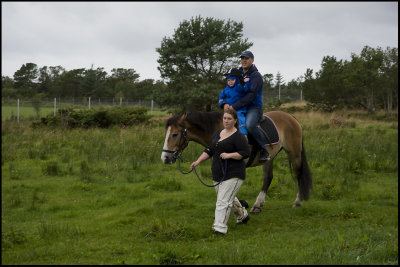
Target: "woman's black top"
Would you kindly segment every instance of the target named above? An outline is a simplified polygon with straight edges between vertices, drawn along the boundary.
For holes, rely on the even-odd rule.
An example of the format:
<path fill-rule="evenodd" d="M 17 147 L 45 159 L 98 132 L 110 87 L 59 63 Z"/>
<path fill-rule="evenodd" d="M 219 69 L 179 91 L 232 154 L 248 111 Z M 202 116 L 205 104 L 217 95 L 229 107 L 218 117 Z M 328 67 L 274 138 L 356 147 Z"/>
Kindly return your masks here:
<path fill-rule="evenodd" d="M 224 180 L 227 180 L 233 178 L 239 178 L 244 180 L 246 175 L 245 168 L 245 164 L 244 159 L 249 157 L 250 151 L 248 143 L 246 139 L 242 133 L 238 130 L 230 136 L 223 140 L 219 142 L 221 129 L 216 132 L 213 136 L 210 145 L 204 150 L 212 159 L 212 173 L 214 181 L 220 181 L 224 174 L 223 173 L 225 165 L 225 161 L 227 161 L 226 166 L 227 166 L 226 173 Z M 230 153 L 237 152 L 244 157 L 240 160 L 230 159 L 225 160 L 220 158 L 220 154 L 225 153 Z"/>

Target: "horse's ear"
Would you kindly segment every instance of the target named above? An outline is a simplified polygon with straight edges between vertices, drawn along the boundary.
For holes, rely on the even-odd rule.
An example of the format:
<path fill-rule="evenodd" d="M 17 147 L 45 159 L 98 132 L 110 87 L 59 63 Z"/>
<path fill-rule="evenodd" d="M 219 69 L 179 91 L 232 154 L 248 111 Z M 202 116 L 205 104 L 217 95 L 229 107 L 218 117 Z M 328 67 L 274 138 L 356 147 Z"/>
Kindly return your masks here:
<path fill-rule="evenodd" d="M 187 116 L 187 112 L 184 112 L 180 117 L 178 121 L 181 122 L 185 121 Z"/>
<path fill-rule="evenodd" d="M 172 112 L 169 112 L 169 118 L 172 118 L 174 116 Z"/>

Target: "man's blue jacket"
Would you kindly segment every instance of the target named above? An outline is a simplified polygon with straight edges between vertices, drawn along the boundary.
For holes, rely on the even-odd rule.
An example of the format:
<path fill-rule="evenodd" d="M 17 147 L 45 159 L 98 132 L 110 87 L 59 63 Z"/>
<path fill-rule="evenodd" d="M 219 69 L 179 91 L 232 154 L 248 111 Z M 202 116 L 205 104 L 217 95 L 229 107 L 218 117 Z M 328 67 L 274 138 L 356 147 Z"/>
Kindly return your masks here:
<path fill-rule="evenodd" d="M 243 97 L 234 103 L 232 106 L 235 110 L 239 110 L 244 107 L 250 108 L 254 106 L 262 106 L 263 79 L 261 75 L 258 71 L 254 64 L 253 64 L 245 74 L 243 74 L 243 79 L 247 77 L 251 79 L 250 80 L 247 84 L 248 88 L 247 94 Z M 238 69 L 243 73 L 243 68 L 241 67 Z"/>

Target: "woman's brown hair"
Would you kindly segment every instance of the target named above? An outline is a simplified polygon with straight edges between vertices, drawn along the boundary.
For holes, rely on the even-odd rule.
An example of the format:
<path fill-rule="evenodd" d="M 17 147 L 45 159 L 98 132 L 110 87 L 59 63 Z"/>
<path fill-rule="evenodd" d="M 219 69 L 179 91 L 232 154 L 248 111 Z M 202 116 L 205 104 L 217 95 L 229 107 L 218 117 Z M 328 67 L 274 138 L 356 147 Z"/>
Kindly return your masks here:
<path fill-rule="evenodd" d="M 237 112 L 233 109 L 228 109 L 228 110 L 223 113 L 228 113 L 228 114 L 232 115 L 233 119 L 237 120 L 236 121 L 235 126 L 234 124 L 235 128 L 239 129 L 239 125 Z"/>

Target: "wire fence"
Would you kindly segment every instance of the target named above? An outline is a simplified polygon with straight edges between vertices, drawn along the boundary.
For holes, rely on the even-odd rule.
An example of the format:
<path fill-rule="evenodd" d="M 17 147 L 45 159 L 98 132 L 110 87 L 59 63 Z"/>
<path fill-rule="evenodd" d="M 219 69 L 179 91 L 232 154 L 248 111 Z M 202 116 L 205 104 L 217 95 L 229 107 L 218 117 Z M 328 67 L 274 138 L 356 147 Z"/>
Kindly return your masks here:
<path fill-rule="evenodd" d="M 117 99 L 113 98 L 111 99 L 86 97 L 78 99 L 72 98 L 67 99 L 57 98 L 52 99 L 48 98 L 41 99 L 40 101 L 31 99 L 20 99 L 2 98 L 2 120 L 8 119 L 11 120 L 17 120 L 18 122 L 22 119 L 29 119 L 33 117 L 45 116 L 51 114 L 56 115 L 58 109 L 65 108 L 84 109 L 88 109 L 100 107 L 123 106 L 128 106 L 147 107 L 152 115 L 155 109 L 160 109 L 160 107 L 154 100 L 134 100 L 121 98 Z"/>
<path fill-rule="evenodd" d="M 34 117 L 44 116 L 52 114 L 55 116 L 59 108 L 89 109 L 99 107 L 122 106 L 130 106 L 147 107 L 152 115 L 155 110 L 160 110 L 162 107 L 152 100 L 147 100 L 122 98 L 94 98 L 90 97 L 72 98 L 63 98 L 59 97 L 55 98 L 43 98 L 39 100 L 29 99 L 16 99 L 8 97 L 2 97 L 2 120 L 6 119 L 19 121 L 22 119 L 30 119 Z M 283 103 L 300 101 L 304 100 L 301 90 L 288 90 L 275 88 L 273 89 L 263 91 L 263 101 L 265 105 L 277 102 Z"/>

